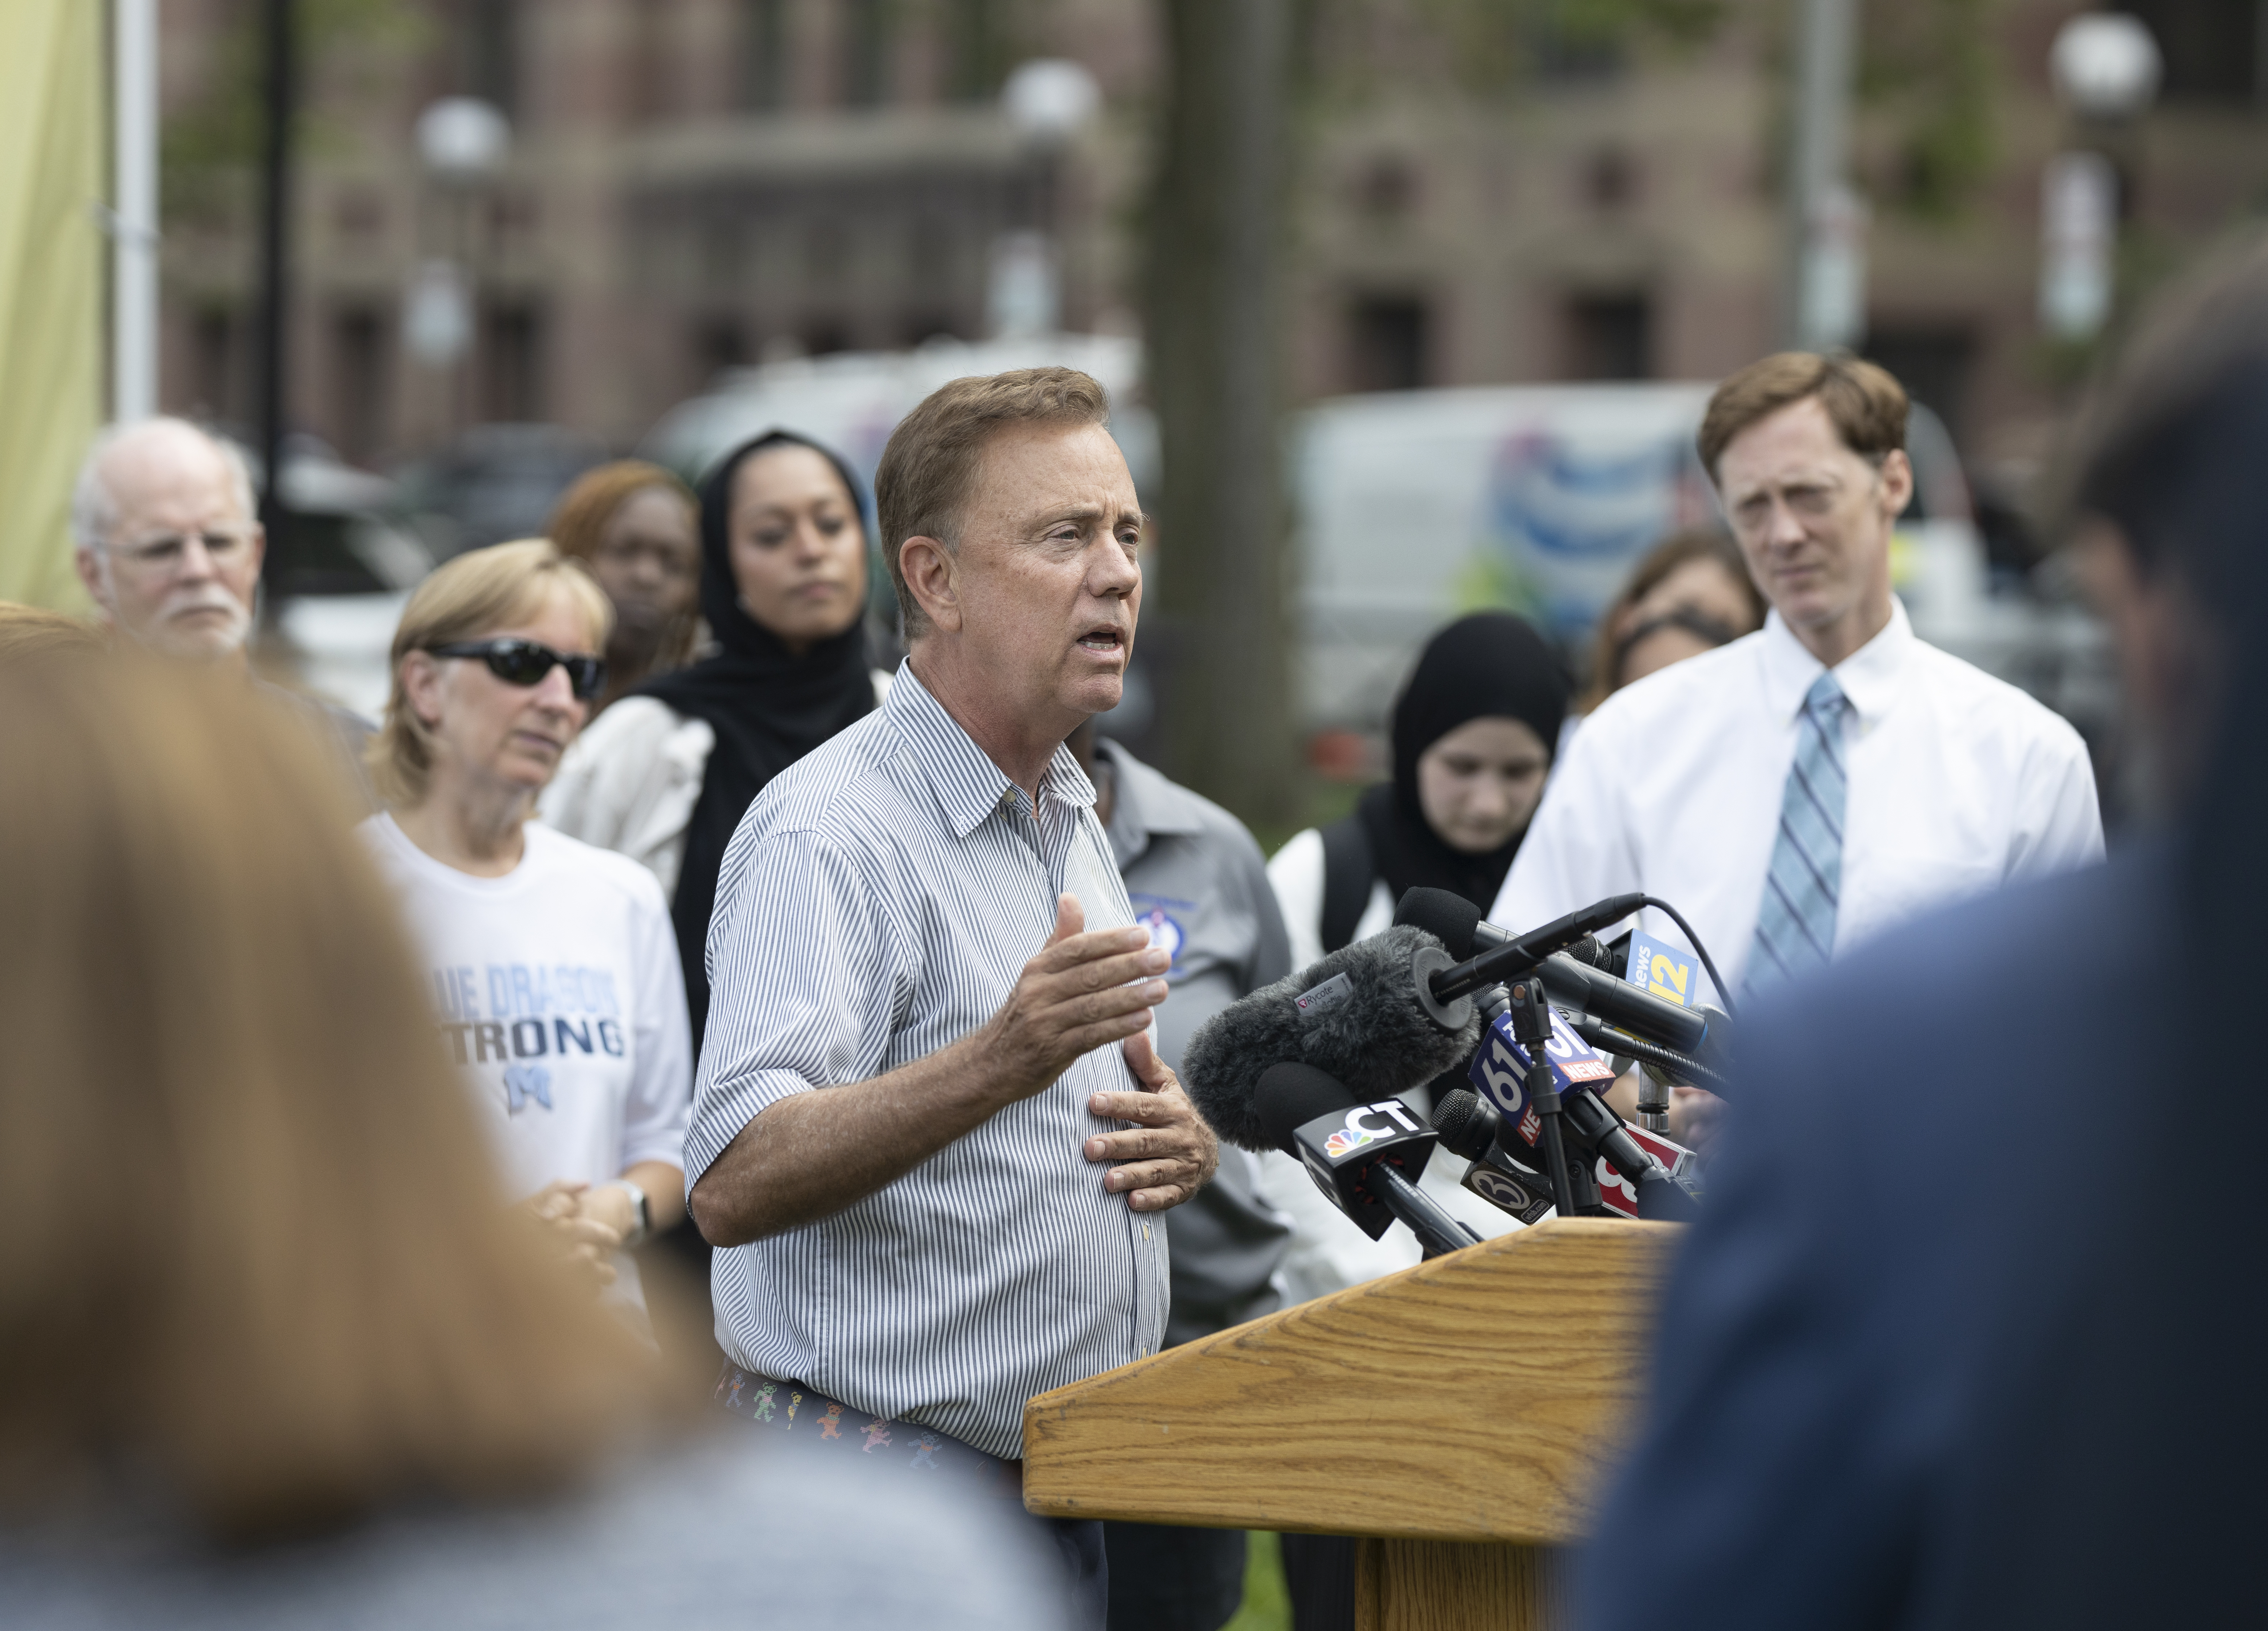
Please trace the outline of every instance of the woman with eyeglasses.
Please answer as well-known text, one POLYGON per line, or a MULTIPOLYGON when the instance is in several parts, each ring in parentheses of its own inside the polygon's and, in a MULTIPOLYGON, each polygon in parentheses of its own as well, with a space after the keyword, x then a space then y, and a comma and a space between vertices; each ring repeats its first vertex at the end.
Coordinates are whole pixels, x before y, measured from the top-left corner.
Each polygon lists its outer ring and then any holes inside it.
POLYGON ((635 1269, 623 1250, 683 1217, 681 1144, 690 1097, 690 1042, 675 939, 660 888, 643 867, 531 822, 537 799, 601 694, 612 608, 588 572, 540 539, 469 551, 434 572, 409 600, 392 646, 394 684, 369 764, 386 809, 363 824, 364 837, 403 902, 425 968, 441 1045, 472 1085, 513 1193, 569 1236, 623 1302, 643 1306, 635 1269))

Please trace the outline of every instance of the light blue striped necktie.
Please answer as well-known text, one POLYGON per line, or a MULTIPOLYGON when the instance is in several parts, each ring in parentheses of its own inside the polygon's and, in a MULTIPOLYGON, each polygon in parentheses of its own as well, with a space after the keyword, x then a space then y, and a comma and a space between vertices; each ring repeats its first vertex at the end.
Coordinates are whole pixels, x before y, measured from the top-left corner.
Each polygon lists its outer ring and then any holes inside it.
POLYGON ((1851 705, 1831 672, 1822 672, 1806 694, 1794 758, 1786 782, 1778 824, 1743 986, 1752 991, 1826 962, 1833 946, 1839 896, 1846 782, 1844 763, 1844 733, 1851 705))

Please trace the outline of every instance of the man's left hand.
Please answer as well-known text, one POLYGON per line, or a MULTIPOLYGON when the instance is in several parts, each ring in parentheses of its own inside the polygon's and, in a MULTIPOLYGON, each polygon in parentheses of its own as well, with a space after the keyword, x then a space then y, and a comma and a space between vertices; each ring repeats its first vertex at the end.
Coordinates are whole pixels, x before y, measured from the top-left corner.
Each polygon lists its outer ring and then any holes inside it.
POLYGON ((1211 1129, 1197 1112, 1173 1071, 1158 1058, 1148 1030, 1125 1039, 1121 1048, 1142 1091, 1094 1094, 1089 1109, 1099 1118, 1137 1123, 1131 1129, 1089 1138, 1083 1149, 1088 1161, 1119 1162, 1104 1177, 1105 1187, 1114 1192, 1129 1192, 1131 1209, 1142 1212, 1162 1211, 1188 1200, 1211 1177, 1219 1163, 1218 1141, 1211 1129))

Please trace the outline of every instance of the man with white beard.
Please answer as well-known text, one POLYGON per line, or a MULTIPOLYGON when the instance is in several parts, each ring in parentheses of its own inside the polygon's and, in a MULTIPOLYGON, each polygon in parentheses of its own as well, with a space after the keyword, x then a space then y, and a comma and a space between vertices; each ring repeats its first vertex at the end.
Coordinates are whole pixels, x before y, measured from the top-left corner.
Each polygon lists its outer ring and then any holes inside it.
MULTIPOLYGON (((266 543, 245 461, 233 446, 181 418, 155 417, 107 428, 97 436, 80 469, 72 505, 76 567, 103 620, 115 634, 158 656, 185 661, 236 665, 253 679, 246 650, 266 543)), ((371 727, 343 709, 324 709, 269 687, 319 718, 355 766, 357 792, 365 803, 369 794, 360 783, 359 756, 371 727)))

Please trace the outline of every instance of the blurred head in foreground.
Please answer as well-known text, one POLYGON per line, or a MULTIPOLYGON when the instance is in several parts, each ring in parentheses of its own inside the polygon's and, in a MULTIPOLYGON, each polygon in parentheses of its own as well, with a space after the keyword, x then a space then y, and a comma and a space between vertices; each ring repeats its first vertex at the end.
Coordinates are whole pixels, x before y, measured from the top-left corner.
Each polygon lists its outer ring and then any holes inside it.
MULTIPOLYGON (((2083 579, 2115 629, 2127 704, 2140 730, 2147 795, 2163 814, 2200 813, 2205 829, 2256 820, 2257 710, 2230 704, 2258 697, 2268 625, 2268 553, 2260 525, 2268 487, 2268 242, 2257 242, 2165 299, 2117 369, 2097 385, 2082 416, 2057 498, 2083 579)), ((2241 839, 2243 875, 2250 875, 2253 844, 2241 839)))
POLYGON ((1645 676, 1758 629, 1766 609, 1736 543, 1719 528, 1684 528, 1668 535, 1643 558, 1599 623, 1589 683, 1580 705, 1586 713, 1615 691, 1645 676))
POLYGON ((2258 837, 2268 795, 2268 243, 2260 243, 2164 299, 2126 355, 2091 391, 2064 479, 2064 527, 2113 629, 2135 727, 2151 743, 2166 830, 2130 840, 2106 865, 1999 891, 1904 929, 1742 1013, 1741 1081, 1726 1141, 1662 1301, 1653 1403, 1584 1568, 1580 1615, 1594 1629, 2236 1626, 2258 1617, 2259 1472, 2268 1437, 2252 1383, 2268 1346, 2268 1305, 2258 1295, 2259 1185, 2219 1140, 2227 1099, 2181 1069, 2242 1094, 2251 1072, 2235 1031, 2257 1003, 2268 868, 2258 837), (1988 1103, 2009 1141, 1965 1137, 1966 1118, 1988 1103), (1919 1069, 1904 1046, 1926 1014, 1933 1061, 1919 1069))
POLYGON ((64 614, 0 600, 0 668, 54 656, 97 653, 104 648, 100 633, 93 625, 64 614))
POLYGON ((16 1219, 0 1236, 0 1514, 36 1513, 112 1496, 112 1478, 149 1479, 209 1531, 244 1540, 337 1523, 409 1496, 508 1494, 553 1487, 582 1467, 628 1415, 639 1364, 623 1336, 505 1210, 460 1087, 432 1045, 430 1018, 392 909, 358 845, 322 747, 275 705, 222 677, 48 657, 0 663, 0 764, 40 765, 39 776, 0 776, 0 891, 10 926, 0 940, 0 1184, 16 1219))
POLYGON ((240 659, 252 623, 265 544, 245 460, 232 444, 180 418, 159 417, 111 427, 98 434, 81 467, 71 506, 77 571, 106 622, 135 643, 167 657, 205 661, 240 659))
POLYGON ((680 669, 693 660, 699 622, 696 607, 702 565, 698 513, 694 495, 674 472, 644 461, 623 459, 585 472, 563 497, 549 522, 547 535, 563 555, 584 563, 614 606, 615 625, 607 646, 608 683, 599 710, 652 675, 680 669))

